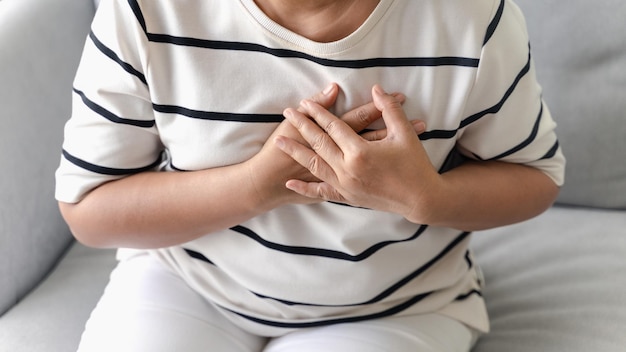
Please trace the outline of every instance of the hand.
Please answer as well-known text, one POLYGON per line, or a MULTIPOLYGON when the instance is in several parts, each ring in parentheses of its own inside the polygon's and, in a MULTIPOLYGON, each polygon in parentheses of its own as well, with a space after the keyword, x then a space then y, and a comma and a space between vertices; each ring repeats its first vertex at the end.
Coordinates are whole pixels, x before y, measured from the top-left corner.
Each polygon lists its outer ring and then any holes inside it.
MULTIPOLYGON (((304 196, 293 192, 285 187, 286 182, 291 179, 296 179, 309 182, 316 182, 320 180, 287 155, 277 148, 273 141, 277 136, 283 136, 299 143, 307 143, 298 130, 288 121, 283 121, 276 129, 258 154, 248 161, 250 177, 255 186, 258 195, 269 208, 286 203, 314 203, 322 200, 304 196)), ((357 134, 382 116, 380 110, 372 102, 353 109, 340 118, 350 130, 357 134)), ((327 88, 308 100, 318 104, 321 108, 328 109, 333 105, 339 92, 339 88, 336 84, 332 84, 327 88)), ((367 140, 377 140, 386 137, 386 130, 364 132, 361 137, 367 140)), ((426 126, 419 121, 415 121, 414 125, 415 133, 422 133, 426 126)), ((401 104, 405 97, 401 94, 394 94, 395 99, 401 104)), ((306 111, 299 107, 300 114, 306 111)))
POLYGON ((387 130, 377 138, 369 139, 359 135, 346 123, 329 112, 321 105, 309 100, 302 101, 301 110, 285 109, 284 116, 299 132, 311 148, 288 136, 280 134, 274 138, 277 146, 321 181, 293 178, 286 182, 286 187, 303 196, 316 199, 347 203, 351 205, 398 213, 418 223, 422 214, 428 211, 428 200, 441 186, 441 177, 431 163, 415 131, 414 125, 407 118, 398 99, 383 92, 379 86, 374 86, 372 92, 374 105, 382 114, 387 130))

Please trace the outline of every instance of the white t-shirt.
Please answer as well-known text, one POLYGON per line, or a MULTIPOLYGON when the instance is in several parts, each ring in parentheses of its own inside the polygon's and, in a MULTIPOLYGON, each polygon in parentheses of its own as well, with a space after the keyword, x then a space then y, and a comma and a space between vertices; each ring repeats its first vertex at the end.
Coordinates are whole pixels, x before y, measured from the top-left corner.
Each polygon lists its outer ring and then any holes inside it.
MULTIPOLYGON (((385 90, 405 93, 404 108, 408 116, 425 120, 429 130, 420 136, 434 166, 444 173, 457 150, 468 158, 521 163, 539 168, 560 185, 563 181, 564 159, 553 130, 555 125, 542 100, 530 54, 524 18, 517 7, 509 0, 382 0, 362 26, 347 38, 331 43, 316 43, 285 29, 268 18, 251 0, 219 0, 211 1, 111 0, 100 3, 75 81, 73 114, 66 126, 62 160, 57 173, 57 200, 76 203, 99 184, 159 166, 165 172, 180 172, 224 166, 245 161, 258 152, 282 118, 282 110, 316 93, 331 82, 337 82, 342 91, 332 111, 339 115, 371 100, 371 87, 378 82, 385 90)), ((479 330, 488 331, 488 319, 481 293, 482 283, 468 247, 471 234, 452 229, 412 224, 399 215, 326 202, 321 204, 283 206, 229 229, 212 233, 183 245, 151 251, 199 292, 243 326, 261 334, 273 335, 294 329, 389 316, 437 312, 451 316, 479 330)), ((382 127, 379 121, 370 128, 382 127)))

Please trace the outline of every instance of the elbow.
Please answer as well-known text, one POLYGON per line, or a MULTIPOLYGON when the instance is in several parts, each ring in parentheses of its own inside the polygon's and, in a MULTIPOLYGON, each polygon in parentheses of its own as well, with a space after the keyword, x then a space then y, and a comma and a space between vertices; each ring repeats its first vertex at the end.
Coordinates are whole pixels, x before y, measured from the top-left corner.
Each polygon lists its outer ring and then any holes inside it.
POLYGON ((97 231, 93 231, 94 226, 89 226, 88 221, 89 217, 84 214, 84 210, 79 203, 74 204, 72 203, 58 202, 59 209, 62 216, 69 228, 72 234, 77 241, 86 246, 94 248, 112 248, 104 241, 105 237, 101 235, 99 235, 97 231))
POLYGON ((557 183, 548 176, 543 173, 544 180, 541 184, 540 190, 538 200, 542 204, 538 204, 537 207, 540 211, 537 215, 541 214, 552 206, 556 201, 560 192, 561 188, 557 183))
POLYGON ((525 201, 522 199, 526 198, 528 206, 520 206, 520 210, 523 209, 527 209, 524 211, 520 211, 520 218, 513 222, 519 222, 531 219, 542 214, 554 205, 560 192, 560 187, 548 176, 540 172, 538 172, 540 182, 535 182, 532 186, 528 187, 524 193, 528 193, 528 196, 519 198, 519 204, 521 205, 525 201))

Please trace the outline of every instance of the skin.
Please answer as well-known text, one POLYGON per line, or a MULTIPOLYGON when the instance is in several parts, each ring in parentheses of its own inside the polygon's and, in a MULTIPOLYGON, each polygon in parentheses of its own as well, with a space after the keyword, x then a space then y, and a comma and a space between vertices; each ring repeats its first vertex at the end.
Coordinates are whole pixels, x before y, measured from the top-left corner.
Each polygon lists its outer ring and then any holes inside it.
POLYGON ((372 12, 379 2, 378 0, 316 0, 312 1, 306 0, 254 0, 258 7, 273 20, 286 28, 307 38, 319 42, 332 42, 343 38, 354 32, 367 18, 372 12))
MULTIPOLYGON (((400 214, 412 222, 455 227, 469 230, 493 227, 524 220, 544 211, 555 199, 558 189, 544 173, 530 167, 496 162, 468 163, 442 175, 436 174, 417 137, 426 127, 419 121, 408 122, 401 107, 403 95, 390 95, 373 91, 374 102, 357 108, 340 117, 334 116, 327 111, 338 95, 338 86, 332 85, 323 92, 307 100, 297 109, 286 109, 285 114, 287 120, 280 124, 258 154, 242 163, 219 168, 182 173, 145 172, 106 183, 98 187, 77 204, 59 203, 61 212, 76 238, 86 245, 96 247, 159 248, 187 242, 209 233, 233 226, 277 207, 288 204, 308 204, 329 199, 400 214), (356 134, 382 115, 389 129, 361 135, 356 134)), ((376 0, 257 0, 257 4, 268 16, 287 28, 312 40, 323 42, 338 40, 348 35, 361 25, 377 4, 376 0)))
MULTIPOLYGON (((300 195, 286 188, 285 183, 290 179, 317 181, 314 176, 271 142, 278 135, 305 143, 297 130, 287 121, 283 121, 258 154, 243 163, 217 168, 183 173, 145 172, 100 185, 77 204, 59 202, 60 210, 76 238, 81 242, 91 247, 161 248, 187 242, 209 233, 231 227, 258 215, 287 204, 307 204, 323 201, 300 195)), ((355 131, 360 131, 382 116, 372 102, 354 109, 342 116, 342 120, 355 131)), ((325 107, 332 106, 339 92, 338 86, 333 84, 310 99, 325 107)), ((362 134, 364 139, 379 139, 386 137, 386 130, 362 134)), ((425 131, 424 123, 417 120, 412 122, 415 134, 425 131)), ((405 96, 396 94, 397 99, 402 102, 405 96)))
POLYGON ((420 224, 457 228, 463 230, 480 230, 514 223, 536 216, 552 204, 558 192, 558 188, 550 178, 541 171, 527 166, 500 162, 469 162, 443 174, 439 174, 430 161, 419 139, 413 131, 399 101, 393 96, 385 93, 379 85, 372 88, 373 103, 381 112, 388 130, 385 138, 369 141, 356 134, 346 124, 315 102, 304 100, 300 110, 286 109, 284 115, 307 141, 306 146, 284 135, 277 136, 274 141, 278 147, 322 181, 294 179, 287 181, 286 187, 303 196, 350 204, 400 214, 410 221, 420 224))

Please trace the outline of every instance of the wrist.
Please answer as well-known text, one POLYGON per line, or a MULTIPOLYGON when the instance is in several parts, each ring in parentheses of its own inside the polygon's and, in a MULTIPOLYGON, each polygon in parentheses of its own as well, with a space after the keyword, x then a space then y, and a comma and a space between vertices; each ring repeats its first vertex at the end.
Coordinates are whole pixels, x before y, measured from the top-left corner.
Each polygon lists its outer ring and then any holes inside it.
POLYGON ((241 164, 247 179, 247 183, 250 187, 250 200, 248 203, 250 206, 250 210, 259 214, 264 213, 288 203, 289 201, 286 195, 287 190, 284 184, 285 182, 269 174, 263 164, 257 164, 253 158, 241 164))
POLYGON ((446 214, 451 210, 450 194, 455 194, 450 191, 450 186, 441 175, 437 174, 435 178, 425 186, 420 187, 420 191, 414 192, 410 192, 409 202, 406 207, 406 212, 402 215, 409 221, 418 224, 426 224, 436 226, 445 223, 446 214))

